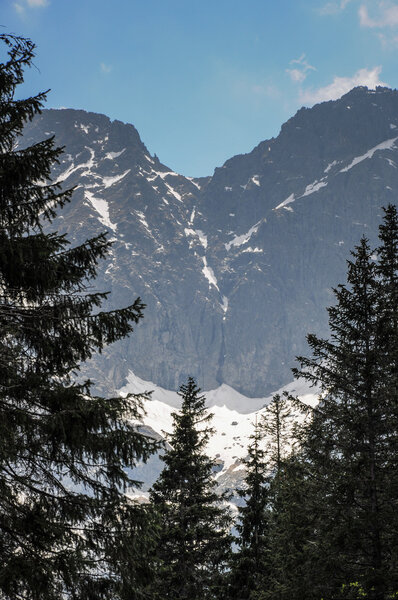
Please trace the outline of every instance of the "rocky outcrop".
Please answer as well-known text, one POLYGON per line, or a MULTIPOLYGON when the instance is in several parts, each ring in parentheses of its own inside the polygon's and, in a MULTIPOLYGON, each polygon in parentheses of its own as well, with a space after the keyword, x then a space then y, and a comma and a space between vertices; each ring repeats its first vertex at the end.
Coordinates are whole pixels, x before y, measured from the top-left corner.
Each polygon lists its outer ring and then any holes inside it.
POLYGON ((174 173, 148 152, 135 128, 104 116, 75 110, 46 111, 25 129, 24 145, 52 135, 66 149, 61 163, 54 168, 53 177, 68 186, 76 185, 73 202, 62 210, 54 225, 78 242, 105 229, 115 242, 109 257, 100 267, 94 287, 111 291, 109 306, 118 307, 129 303, 139 295, 147 305, 145 317, 128 340, 111 346, 84 368, 107 394, 123 385, 129 368, 144 379, 174 390, 191 374, 205 390, 226 383, 248 396, 262 396, 290 381, 295 355, 307 352, 305 338, 307 331, 327 335, 327 306, 333 302, 332 287, 345 280, 346 262, 350 251, 364 234, 375 244, 382 205, 396 201, 398 185, 398 92, 383 88, 356 88, 340 99, 301 110, 283 126, 278 137, 261 143, 249 154, 232 157, 210 177, 194 180, 174 173))

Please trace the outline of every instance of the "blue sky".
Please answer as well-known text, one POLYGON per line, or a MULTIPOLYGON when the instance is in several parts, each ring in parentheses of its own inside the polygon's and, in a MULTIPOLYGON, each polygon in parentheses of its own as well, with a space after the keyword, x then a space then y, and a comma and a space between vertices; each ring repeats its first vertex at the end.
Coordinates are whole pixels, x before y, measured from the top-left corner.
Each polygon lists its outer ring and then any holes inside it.
POLYGON ((4 33, 14 33, 31 38, 37 44, 36 67, 27 74, 23 92, 27 95, 51 87, 47 107, 69 107, 104 113, 110 117, 134 124, 151 153, 156 153, 162 162, 188 177, 209 175, 228 158, 236 154, 248 152, 262 140, 277 135, 282 124, 302 106, 338 97, 356 85, 398 87, 398 0, 50 0, 0 0, 0 24, 4 33))

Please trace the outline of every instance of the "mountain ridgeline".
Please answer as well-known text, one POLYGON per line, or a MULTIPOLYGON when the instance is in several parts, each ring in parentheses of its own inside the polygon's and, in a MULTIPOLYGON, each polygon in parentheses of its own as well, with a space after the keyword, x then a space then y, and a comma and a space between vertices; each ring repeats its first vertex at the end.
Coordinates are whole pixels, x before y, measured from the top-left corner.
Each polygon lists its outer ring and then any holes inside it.
POLYGON ((85 370, 107 393, 123 386, 129 369, 143 379, 174 390, 191 375, 202 389, 212 389, 224 382, 248 396, 264 396, 292 380, 291 369, 297 355, 307 353, 306 333, 328 336, 326 307, 333 302, 332 288, 345 279, 348 254, 364 234, 374 246, 381 218, 381 206, 396 202, 398 187, 398 92, 385 88, 370 89, 357 87, 337 101, 324 102, 309 109, 303 108, 282 126, 279 136, 260 143, 251 153, 231 158, 210 177, 195 179, 176 174, 148 152, 135 127, 103 116, 76 110, 46 110, 25 128, 24 145, 55 135, 57 143, 65 147, 65 153, 53 172, 53 181, 63 181, 63 187, 76 186, 72 202, 63 209, 53 225, 77 242, 107 230, 114 244, 108 259, 100 264, 95 289, 111 291, 109 307, 125 306, 139 295, 146 304, 145 317, 131 338, 114 344, 89 363, 85 370))

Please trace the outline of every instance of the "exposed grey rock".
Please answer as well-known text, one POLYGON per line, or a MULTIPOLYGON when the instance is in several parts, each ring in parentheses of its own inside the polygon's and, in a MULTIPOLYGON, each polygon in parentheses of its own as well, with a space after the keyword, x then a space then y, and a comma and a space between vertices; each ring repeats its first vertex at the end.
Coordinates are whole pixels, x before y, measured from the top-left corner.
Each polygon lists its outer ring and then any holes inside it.
POLYGON ((382 205, 396 201, 398 186, 398 142, 398 92, 383 88, 356 88, 340 99, 303 109, 283 125, 278 137, 260 143, 251 153, 232 157, 210 177, 193 180, 171 172, 156 156, 150 156, 134 127, 100 115, 72 110, 48 110, 26 127, 24 144, 53 135, 66 150, 61 164, 54 169, 54 179, 65 179, 65 186, 77 185, 73 202, 63 209, 54 226, 77 242, 106 229, 115 241, 109 259, 100 265, 94 289, 111 290, 110 306, 117 307, 128 304, 139 295, 147 305, 144 320, 129 339, 108 348, 85 369, 104 391, 111 392, 123 386, 128 369, 165 388, 174 389, 191 374, 205 390, 227 383, 248 396, 264 396, 290 381, 295 355, 307 352, 305 337, 308 331, 327 336, 327 314, 325 308, 333 302, 332 287, 345 280, 346 258, 364 233, 375 245, 382 205))

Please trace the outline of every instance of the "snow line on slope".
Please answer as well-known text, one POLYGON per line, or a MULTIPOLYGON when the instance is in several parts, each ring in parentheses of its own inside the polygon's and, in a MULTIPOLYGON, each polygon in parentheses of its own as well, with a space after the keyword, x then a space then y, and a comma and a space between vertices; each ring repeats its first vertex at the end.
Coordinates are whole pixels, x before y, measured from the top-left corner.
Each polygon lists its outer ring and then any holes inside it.
POLYGON ((103 199, 94 197, 93 193, 87 190, 84 190, 85 197, 99 214, 100 215, 99 219, 103 225, 109 228, 116 232, 117 225, 111 222, 109 215, 109 206, 107 201, 103 199))
MULTIPOLYGON (((207 409, 213 416, 212 423, 215 433, 210 439, 206 450, 210 457, 222 462, 222 469, 216 477, 224 473, 230 468, 238 469, 243 468, 241 464, 242 459, 246 457, 250 436, 253 432, 256 419, 267 411, 267 405, 272 401, 272 396, 261 398, 249 398, 241 394, 226 384, 222 385, 214 390, 203 392, 205 396, 207 409), (249 410, 242 411, 242 407, 250 403, 249 410)), ((130 371, 127 385, 119 391, 120 394, 137 393, 153 390, 152 399, 144 401, 144 409, 146 414, 142 419, 142 423, 164 438, 173 431, 173 413, 181 407, 181 397, 175 392, 161 388, 150 382, 146 382, 135 375, 130 371)), ((283 389, 290 393, 298 395, 303 402, 312 405, 316 404, 317 396, 305 381, 297 381, 289 384, 276 393, 282 393, 283 389)), ((292 414, 292 424, 303 419, 302 413, 292 414)))
POLYGON ((340 170, 339 172, 342 173, 346 172, 361 162, 367 159, 372 158, 376 151, 380 150, 384 150, 393 149, 396 141, 398 137, 396 137, 387 140, 370 149, 364 154, 358 157, 354 158, 350 164, 346 167, 340 170))
POLYGON ((249 231, 243 234, 235 236, 230 242, 224 244, 227 251, 229 251, 232 246, 238 247, 248 242, 252 236, 254 234, 258 231, 261 221, 259 221, 253 226, 249 229, 249 231))

